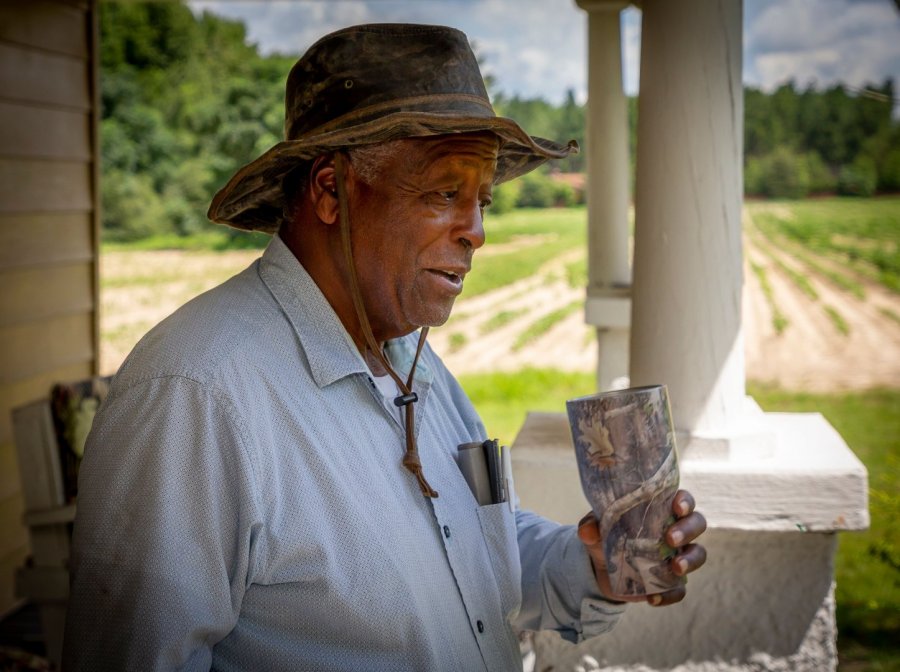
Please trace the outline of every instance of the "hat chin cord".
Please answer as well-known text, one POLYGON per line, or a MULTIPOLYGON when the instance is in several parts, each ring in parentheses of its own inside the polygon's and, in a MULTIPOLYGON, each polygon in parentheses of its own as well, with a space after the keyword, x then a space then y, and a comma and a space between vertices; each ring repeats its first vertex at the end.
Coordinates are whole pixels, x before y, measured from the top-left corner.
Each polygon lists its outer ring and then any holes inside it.
POLYGON ((352 252, 348 203, 344 178, 345 174, 345 156, 338 150, 334 155, 339 211, 341 242, 349 274, 350 292, 357 317, 367 345, 373 354, 396 383, 402 394, 394 400, 395 405, 404 409, 405 421, 405 452, 402 463, 416 478, 423 495, 428 498, 438 498, 438 493, 429 484, 425 478, 416 443, 414 409, 417 395, 411 391, 415 370, 429 330, 428 326, 422 327, 414 359, 406 381, 399 376, 388 361, 374 336, 366 312, 360 289, 352 252))

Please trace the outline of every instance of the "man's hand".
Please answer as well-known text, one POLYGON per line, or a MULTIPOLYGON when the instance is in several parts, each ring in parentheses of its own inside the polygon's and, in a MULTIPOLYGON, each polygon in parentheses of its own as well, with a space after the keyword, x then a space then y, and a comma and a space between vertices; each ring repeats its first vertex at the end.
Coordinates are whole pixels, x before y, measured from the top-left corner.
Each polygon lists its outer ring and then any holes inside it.
MULTIPOLYGON (((706 560, 706 552, 703 546, 692 542, 707 528, 706 518, 694 510, 695 502, 691 494, 684 490, 679 490, 674 497, 672 506, 676 521, 667 530, 665 536, 666 543, 676 550, 676 555, 670 560, 674 574, 684 576, 702 566, 706 560)), ((617 600, 632 601, 645 601, 654 606, 662 606, 679 602, 684 598, 686 591, 684 586, 659 594, 628 597, 616 596, 611 587, 606 565, 602 541, 596 517, 592 511, 578 523, 578 536, 587 549, 592 561, 595 575, 602 594, 617 600)))

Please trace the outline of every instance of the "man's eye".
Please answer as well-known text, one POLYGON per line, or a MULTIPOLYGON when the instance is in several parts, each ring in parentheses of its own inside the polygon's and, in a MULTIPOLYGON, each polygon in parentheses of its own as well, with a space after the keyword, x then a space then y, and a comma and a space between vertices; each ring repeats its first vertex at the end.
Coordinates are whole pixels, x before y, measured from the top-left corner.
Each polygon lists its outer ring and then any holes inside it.
POLYGON ((480 201, 479 205, 482 210, 486 209, 490 207, 492 203, 492 199, 488 198, 489 199, 484 199, 480 201))
POLYGON ((445 200, 449 201, 454 199, 458 193, 457 191, 442 191, 438 192, 439 196, 445 200))

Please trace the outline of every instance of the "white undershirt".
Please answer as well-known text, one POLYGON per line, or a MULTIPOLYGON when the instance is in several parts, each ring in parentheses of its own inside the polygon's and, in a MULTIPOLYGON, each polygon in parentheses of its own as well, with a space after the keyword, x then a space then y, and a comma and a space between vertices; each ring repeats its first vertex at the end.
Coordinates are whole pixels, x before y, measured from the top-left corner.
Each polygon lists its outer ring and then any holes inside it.
POLYGON ((401 415, 400 408, 394 404, 394 399, 400 395, 400 389, 396 382, 391 376, 386 374, 382 376, 376 376, 372 375, 371 378, 381 394, 385 397, 386 401, 394 416, 402 423, 403 419, 401 415))

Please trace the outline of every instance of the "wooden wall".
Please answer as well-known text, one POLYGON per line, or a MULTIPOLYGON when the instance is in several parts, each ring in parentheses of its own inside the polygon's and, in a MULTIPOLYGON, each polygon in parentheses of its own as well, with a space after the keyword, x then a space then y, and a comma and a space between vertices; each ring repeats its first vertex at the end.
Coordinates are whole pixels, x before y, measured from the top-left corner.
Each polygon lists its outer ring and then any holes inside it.
POLYGON ((98 356, 97 281, 98 196, 97 191, 97 105, 96 20, 93 0, 3 0, 0 4, 0 564, 0 616, 15 606, 12 571, 27 557, 27 534, 21 523, 22 509, 19 473, 11 434, 10 409, 46 395, 54 382, 84 378, 96 373, 98 356))

